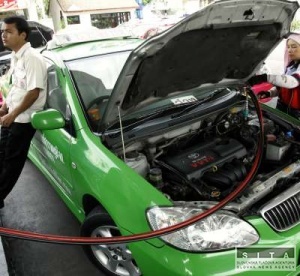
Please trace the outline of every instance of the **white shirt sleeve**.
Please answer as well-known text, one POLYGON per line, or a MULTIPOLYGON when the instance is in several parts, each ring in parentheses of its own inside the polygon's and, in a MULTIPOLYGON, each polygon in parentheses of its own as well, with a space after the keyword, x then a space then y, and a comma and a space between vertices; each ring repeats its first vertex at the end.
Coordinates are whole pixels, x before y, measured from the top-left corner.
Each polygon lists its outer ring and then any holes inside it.
POLYGON ((273 85, 285 88, 291 89, 296 87, 300 84, 298 79, 291 75, 268 75, 268 82, 272 83, 273 85))
POLYGON ((40 55, 31 54, 26 56, 27 59, 25 63, 26 68, 26 72, 27 90, 28 91, 32 90, 36 88, 41 88, 39 89, 44 90, 46 89, 45 84, 44 77, 46 74, 46 68, 45 63, 40 55))

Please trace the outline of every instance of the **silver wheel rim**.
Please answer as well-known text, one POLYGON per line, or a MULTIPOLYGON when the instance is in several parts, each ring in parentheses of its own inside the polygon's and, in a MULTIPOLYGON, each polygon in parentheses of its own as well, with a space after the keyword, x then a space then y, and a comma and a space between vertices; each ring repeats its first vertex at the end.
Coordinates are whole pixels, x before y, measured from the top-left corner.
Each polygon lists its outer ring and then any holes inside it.
MULTIPOLYGON (((124 276, 137 276, 141 275, 140 271, 133 259, 131 251, 127 248, 126 244, 113 244, 111 245, 92 245, 91 248, 94 255, 98 261, 103 266, 108 270, 113 273, 117 275, 124 276)), ((115 232, 119 232, 117 227, 113 226, 102 226, 95 229, 92 233, 91 237, 113 237, 115 232)))

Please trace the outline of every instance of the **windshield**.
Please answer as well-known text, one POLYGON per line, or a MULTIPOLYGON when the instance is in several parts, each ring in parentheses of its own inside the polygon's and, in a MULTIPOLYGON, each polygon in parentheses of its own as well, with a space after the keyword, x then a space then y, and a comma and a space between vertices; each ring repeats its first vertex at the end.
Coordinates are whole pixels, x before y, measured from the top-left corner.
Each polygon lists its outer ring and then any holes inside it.
MULTIPOLYGON (((88 120, 93 131, 98 131, 109 99, 113 89, 131 51, 123 51, 102 55, 92 56, 70 61, 66 63, 72 76, 85 110, 88 120)), ((165 97, 153 97, 140 105, 129 113, 123 115, 122 119, 124 126, 129 128, 148 120, 164 116, 180 117, 208 101, 217 95, 222 98, 231 92, 226 89, 215 86, 213 90, 211 87, 201 88, 197 88, 185 91, 178 91, 165 97)), ((110 127, 118 127, 119 121, 114 124, 110 127)))
POLYGON ((125 52, 119 52, 110 54, 95 56, 90 57, 71 61, 67 62, 67 66, 72 76, 86 110, 90 109, 95 104, 97 104, 97 99, 102 98, 108 98, 128 57, 131 51, 127 51, 125 52))

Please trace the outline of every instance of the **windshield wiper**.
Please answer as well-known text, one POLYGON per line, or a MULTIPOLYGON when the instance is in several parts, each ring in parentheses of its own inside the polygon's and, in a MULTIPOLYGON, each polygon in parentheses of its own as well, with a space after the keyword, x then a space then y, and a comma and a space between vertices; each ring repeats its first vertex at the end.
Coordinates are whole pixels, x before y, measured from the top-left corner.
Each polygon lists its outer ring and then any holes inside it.
POLYGON ((172 118, 177 118, 195 108, 210 100, 214 97, 221 92, 222 92, 226 89, 222 88, 219 88, 210 93, 209 96, 206 97, 200 100, 198 100, 192 103, 182 110, 172 116, 172 118))
POLYGON ((173 110, 176 109, 182 108, 184 106, 190 105, 190 103, 187 103, 179 105, 174 106, 174 105, 165 109, 161 109, 138 118, 130 119, 123 121, 124 124, 127 121, 131 121, 133 122, 128 124, 123 125, 123 129, 126 130, 134 128, 134 127, 143 123, 150 120, 160 117, 173 110))
POLYGON ((123 130, 129 130, 145 122, 162 116, 169 112, 174 110, 175 109, 182 109, 183 107, 187 107, 170 117, 172 118, 176 118, 202 104, 209 101, 210 100, 215 96, 226 89, 222 88, 219 88, 210 93, 210 95, 200 100, 191 103, 191 102, 183 104, 177 105, 173 105, 165 109, 161 109, 152 113, 136 118, 125 120, 123 122, 123 130), (127 125, 126 123, 127 120, 127 125))

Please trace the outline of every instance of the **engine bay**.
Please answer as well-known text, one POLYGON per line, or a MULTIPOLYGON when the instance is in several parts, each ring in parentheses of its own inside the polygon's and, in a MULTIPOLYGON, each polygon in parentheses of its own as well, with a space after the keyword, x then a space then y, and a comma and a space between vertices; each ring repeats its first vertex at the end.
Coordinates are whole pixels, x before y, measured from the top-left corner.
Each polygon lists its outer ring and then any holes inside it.
MULTIPOLYGON (((240 182, 244 180, 251 169, 257 150, 261 132, 258 116, 251 98, 240 91, 236 96, 236 103, 220 110, 199 117, 197 121, 186 122, 185 126, 165 131, 158 135, 149 135, 142 139, 135 140, 125 145, 125 163, 137 172, 174 202, 219 202, 235 189, 240 182)), ((263 111, 264 142, 261 163, 255 176, 249 183, 245 191, 232 203, 237 212, 249 213, 254 212, 270 198, 272 198, 297 182, 295 178, 300 168, 297 162, 300 153, 298 139, 299 134, 296 128, 273 114, 263 111), (284 176, 284 182, 282 178, 283 172, 287 167, 291 169, 290 173, 284 176), (270 182, 269 180, 272 176, 277 176, 270 182)), ((122 148, 115 148, 115 153, 122 158, 122 148)))

